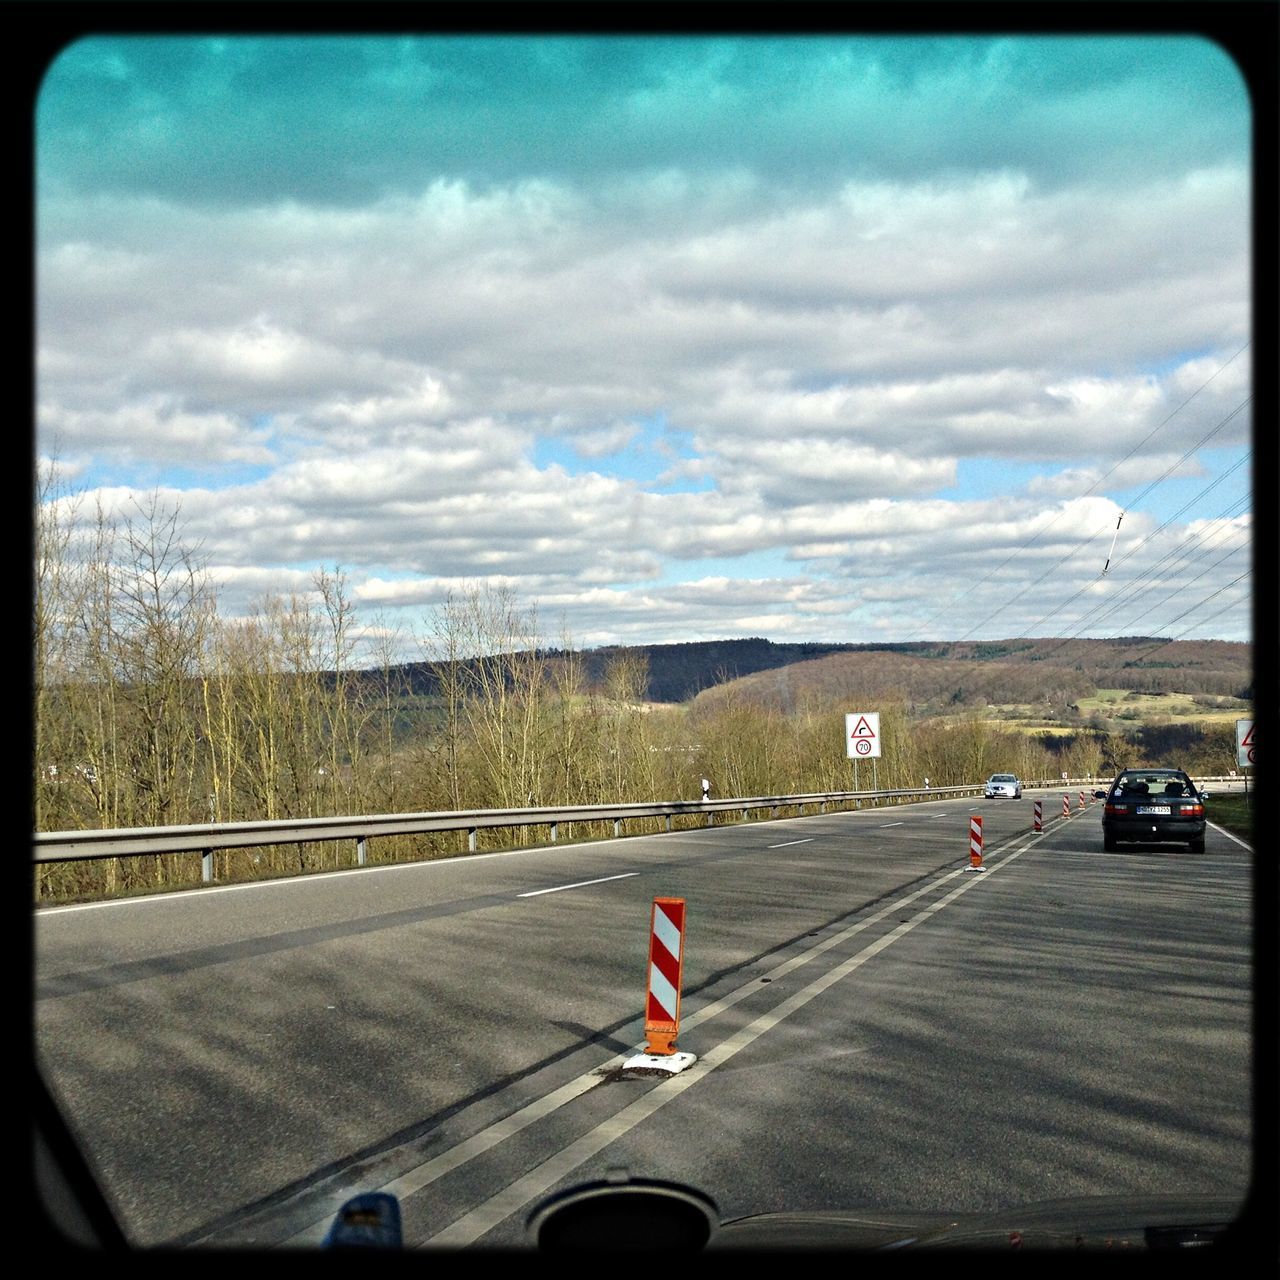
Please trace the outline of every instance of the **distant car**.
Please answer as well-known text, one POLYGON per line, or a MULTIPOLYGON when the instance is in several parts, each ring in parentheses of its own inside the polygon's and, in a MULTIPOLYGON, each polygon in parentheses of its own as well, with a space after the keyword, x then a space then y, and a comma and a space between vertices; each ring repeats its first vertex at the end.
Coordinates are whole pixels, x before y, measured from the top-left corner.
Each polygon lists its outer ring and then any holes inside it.
POLYGON ((985 798, 994 798, 1002 796, 1017 799, 1022 799, 1022 785, 1020 781, 1014 774, 993 774, 985 783, 985 798))
POLYGON ((1095 791, 1095 797, 1105 800, 1102 821, 1104 851, 1115 851, 1121 842, 1157 843, 1187 843, 1191 852, 1204 853, 1206 825, 1205 794, 1183 770, 1172 768, 1129 768, 1121 771, 1108 790, 1095 791))

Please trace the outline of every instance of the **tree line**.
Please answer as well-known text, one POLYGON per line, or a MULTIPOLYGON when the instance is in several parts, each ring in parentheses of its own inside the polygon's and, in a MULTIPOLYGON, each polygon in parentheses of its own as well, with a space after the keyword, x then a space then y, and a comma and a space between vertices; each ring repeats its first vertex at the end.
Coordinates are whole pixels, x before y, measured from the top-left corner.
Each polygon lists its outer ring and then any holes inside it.
MULTIPOLYGON (((224 617, 200 553, 184 537, 179 511, 152 499, 117 519, 59 490, 52 470, 42 475, 36 505, 33 619, 34 817, 36 831, 102 829, 379 813, 696 799, 704 775, 717 795, 752 796, 849 789, 854 783, 843 734, 847 700, 815 688, 774 706, 707 698, 669 707, 647 703, 648 658, 641 650, 615 648, 592 676, 568 635, 546 644, 536 611, 507 588, 481 584, 461 590, 424 615, 417 642, 433 674, 434 697, 416 696, 398 659, 401 639, 379 623, 363 628, 341 567, 316 571, 307 591, 261 597, 244 617, 224 617)), ((1006 769, 1029 779, 1106 771, 1106 743, 1087 731, 1052 740, 998 730, 978 719, 946 725, 912 717, 910 697, 903 689, 880 697, 882 753, 875 770, 881 788, 966 783, 1006 769)), ((162 856, 43 865, 36 872, 35 896, 44 901, 167 889, 199 879, 198 859, 162 856)), ((352 852, 333 843, 219 853, 218 878, 269 876, 346 865, 352 852)), ((372 859, 449 856, 460 848, 456 832, 373 841, 372 859)), ((494 843, 535 837, 498 831, 485 837, 494 843)), ((864 762, 858 785, 869 790, 873 773, 864 762)))

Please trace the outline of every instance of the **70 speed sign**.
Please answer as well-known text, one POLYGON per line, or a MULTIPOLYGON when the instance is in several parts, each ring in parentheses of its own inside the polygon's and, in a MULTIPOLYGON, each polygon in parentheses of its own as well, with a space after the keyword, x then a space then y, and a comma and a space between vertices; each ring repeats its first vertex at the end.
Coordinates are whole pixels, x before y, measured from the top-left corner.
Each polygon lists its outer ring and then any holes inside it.
POLYGON ((881 756, 880 713, 851 713, 846 715, 846 743, 848 756, 854 760, 877 758, 881 756))

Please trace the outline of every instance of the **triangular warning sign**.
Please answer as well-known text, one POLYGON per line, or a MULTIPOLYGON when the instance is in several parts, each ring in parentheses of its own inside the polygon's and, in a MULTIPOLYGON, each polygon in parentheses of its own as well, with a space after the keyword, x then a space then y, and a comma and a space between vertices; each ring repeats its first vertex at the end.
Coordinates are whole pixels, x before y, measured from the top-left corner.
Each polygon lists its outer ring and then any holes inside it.
POLYGON ((867 720, 865 716, 862 716, 850 734, 850 738, 873 738, 877 735, 867 720))
POLYGON ((1242 749, 1254 746, 1254 726, 1251 725, 1239 745, 1242 749))

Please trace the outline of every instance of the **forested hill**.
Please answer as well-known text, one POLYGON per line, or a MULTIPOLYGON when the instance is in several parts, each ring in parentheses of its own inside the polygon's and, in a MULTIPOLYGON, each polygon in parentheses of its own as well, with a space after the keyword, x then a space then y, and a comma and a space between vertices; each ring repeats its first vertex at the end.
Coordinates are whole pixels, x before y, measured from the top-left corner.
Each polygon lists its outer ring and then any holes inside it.
MULTIPOLYGON (((969 687, 976 692, 993 680, 1003 687, 1113 688, 1152 691, 1174 691, 1251 698, 1253 679, 1251 644, 1225 641, 1173 641, 1141 636, 1110 639, 1022 639, 996 642, 838 643, 776 643, 760 638, 603 648, 584 651, 579 655, 590 683, 601 684, 609 667, 620 659, 641 658, 648 666, 647 698, 653 702, 681 703, 708 689, 760 673, 801 664, 822 683, 823 670, 839 669, 843 680, 862 672, 882 687, 897 687, 931 701, 944 686, 969 687)), ((430 664, 417 663, 398 669, 415 693, 431 695, 439 688, 430 664)))

